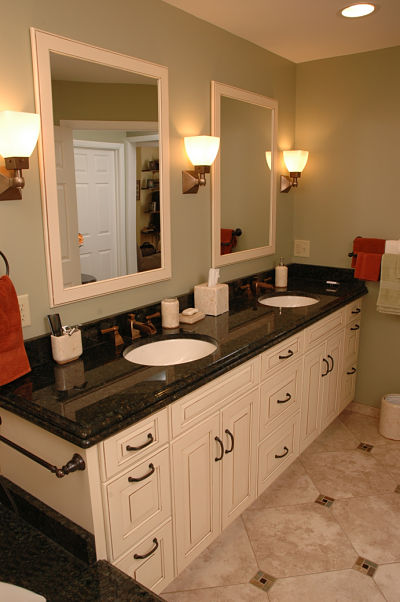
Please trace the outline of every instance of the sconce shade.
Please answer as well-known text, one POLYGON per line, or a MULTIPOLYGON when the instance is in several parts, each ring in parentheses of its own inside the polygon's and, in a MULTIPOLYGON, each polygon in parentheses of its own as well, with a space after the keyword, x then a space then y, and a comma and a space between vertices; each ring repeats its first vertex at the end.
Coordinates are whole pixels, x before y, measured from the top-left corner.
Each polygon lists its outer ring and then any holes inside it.
POLYGON ((40 125, 40 116, 34 113, 30 113, 9 111, 2 111, 0 114, 0 153, 4 158, 13 157, 28 157, 32 154, 38 138, 40 125))
POLYGON ((266 151, 265 153, 266 157, 266 161, 269 168, 271 171, 271 151, 266 151))
POLYGON ((299 150, 288 150, 283 152, 283 156, 285 164, 287 168, 290 173, 301 173, 305 167, 308 159, 309 151, 299 150))
POLYGON ((195 136, 191 137, 185 137, 184 142, 186 151, 190 160, 194 166, 211 166, 215 159, 219 149, 220 140, 219 137, 211 136, 195 136))

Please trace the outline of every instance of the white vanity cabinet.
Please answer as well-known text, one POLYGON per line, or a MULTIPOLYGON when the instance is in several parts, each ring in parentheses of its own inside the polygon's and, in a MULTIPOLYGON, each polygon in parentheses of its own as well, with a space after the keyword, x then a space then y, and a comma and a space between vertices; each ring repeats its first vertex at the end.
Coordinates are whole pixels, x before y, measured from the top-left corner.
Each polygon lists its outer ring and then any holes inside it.
POLYGON ((196 425, 172 440, 171 445, 177 569, 180 573, 208 544, 256 498, 256 455, 259 396, 258 378, 260 358, 256 358, 175 403, 171 408, 172 418, 182 416, 182 422, 174 424, 178 431, 182 430, 186 409, 191 408, 190 416, 198 415, 196 408, 204 413, 212 413, 196 425), (227 396, 222 395, 225 388, 227 396), (249 387, 250 391, 243 393, 249 387))
POLYGON ((357 364, 359 345, 361 321, 362 309, 362 300, 359 299, 345 307, 345 335, 344 342, 343 365, 339 411, 343 410, 353 399, 355 391, 357 372, 357 364))

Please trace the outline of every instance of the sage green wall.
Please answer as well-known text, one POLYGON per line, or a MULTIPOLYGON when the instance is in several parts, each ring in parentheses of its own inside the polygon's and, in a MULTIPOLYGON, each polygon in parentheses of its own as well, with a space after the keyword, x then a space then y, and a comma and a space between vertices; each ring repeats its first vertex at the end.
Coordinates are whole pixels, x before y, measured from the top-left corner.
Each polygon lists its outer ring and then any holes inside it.
MULTIPOLYGON (((295 102, 295 65, 288 61, 157 0, 114 0, 112 5, 104 0, 70 0, 64 3, 57 0, 19 0, 13 5, 12 18, 0 37, 0 53, 3 57, 12 56, 12 65, 2 71, 0 109, 35 111, 29 27, 34 27, 161 64, 169 68, 172 264, 173 276, 171 280, 61 307, 60 312, 64 323, 83 322, 159 300, 163 297, 190 291, 193 285, 206 279, 211 260, 211 209, 209 184, 196 195, 181 195, 181 171, 191 167, 184 150, 183 135, 210 134, 210 80, 216 80, 276 98, 279 103, 279 145, 287 148, 293 145, 295 102)), ((36 150, 31 159, 31 169, 25 173, 26 184, 22 201, 5 201, 0 204, 0 248, 9 258, 12 279, 19 294, 29 293, 33 325, 24 329, 25 339, 48 331, 45 317, 49 310, 43 234, 38 160, 36 150)), ((293 196, 278 204, 277 253, 288 256, 291 249, 293 196)), ((276 259, 271 257, 225 267, 221 271, 222 281, 272 267, 276 259)))
MULTIPOLYGON (((294 238, 311 240, 311 256, 305 262, 350 268, 350 260, 347 255, 356 236, 396 239, 400 238, 400 207, 397 177, 400 131, 400 46, 377 51, 300 64, 297 68, 296 147, 309 150, 310 157, 295 194, 294 217, 294 238)), ((366 311, 363 317, 356 401, 378 406, 382 395, 389 392, 400 392, 399 350, 400 332, 400 321, 398 317, 380 314, 376 310, 378 283, 368 283, 369 294, 364 300, 366 311)))

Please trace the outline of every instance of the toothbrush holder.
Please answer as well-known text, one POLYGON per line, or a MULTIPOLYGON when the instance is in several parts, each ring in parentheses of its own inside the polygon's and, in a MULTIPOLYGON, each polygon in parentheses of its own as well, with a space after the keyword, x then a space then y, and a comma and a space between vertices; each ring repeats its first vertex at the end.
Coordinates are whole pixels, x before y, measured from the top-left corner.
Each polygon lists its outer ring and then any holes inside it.
POLYGON ((59 364, 64 364, 78 359, 82 353, 82 342, 81 331, 77 329, 72 335, 65 334, 58 336, 51 335, 51 343, 53 359, 59 364))

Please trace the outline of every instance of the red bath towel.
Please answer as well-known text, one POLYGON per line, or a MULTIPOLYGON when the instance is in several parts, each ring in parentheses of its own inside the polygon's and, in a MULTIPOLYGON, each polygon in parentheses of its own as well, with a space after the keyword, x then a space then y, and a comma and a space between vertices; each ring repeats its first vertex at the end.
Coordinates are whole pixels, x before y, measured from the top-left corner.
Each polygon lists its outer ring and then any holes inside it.
POLYGON ((0 279, 0 385, 6 384, 22 376, 31 370, 24 346, 19 306, 16 292, 12 283, 8 276, 2 276, 0 279))
POLYGON ((382 258, 382 254, 378 253, 370 253, 358 252, 357 260, 354 275, 355 278, 370 281, 378 281, 380 276, 381 262, 382 258))
POLYGON ((371 238, 364 237, 358 236, 353 241, 353 251, 352 266, 350 267, 356 268, 358 253, 360 252, 365 253, 380 254, 382 255, 385 251, 385 239, 371 238))

